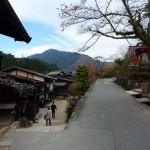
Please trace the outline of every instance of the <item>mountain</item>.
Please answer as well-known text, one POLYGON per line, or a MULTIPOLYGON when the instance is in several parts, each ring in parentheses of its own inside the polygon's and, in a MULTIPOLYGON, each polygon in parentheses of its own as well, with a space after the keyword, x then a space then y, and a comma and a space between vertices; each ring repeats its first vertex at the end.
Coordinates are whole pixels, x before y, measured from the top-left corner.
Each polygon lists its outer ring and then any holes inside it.
POLYGON ((95 60, 93 58, 83 54, 70 52, 60 51, 54 49, 51 49, 47 50, 40 54, 35 54, 28 57, 28 58, 33 59, 39 59, 48 63, 55 64, 60 68, 64 70, 70 70, 74 71, 78 65, 94 65, 95 67, 96 63, 95 60))

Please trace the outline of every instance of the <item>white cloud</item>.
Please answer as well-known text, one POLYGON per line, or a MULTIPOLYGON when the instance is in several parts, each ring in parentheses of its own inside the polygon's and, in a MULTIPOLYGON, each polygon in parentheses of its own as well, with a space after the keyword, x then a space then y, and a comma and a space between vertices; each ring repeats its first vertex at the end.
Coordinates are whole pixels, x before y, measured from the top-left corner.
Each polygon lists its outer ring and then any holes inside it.
POLYGON ((67 42, 56 36, 50 34, 48 35, 57 41, 67 46, 71 46, 72 45, 67 42))
POLYGON ((53 0, 55 1, 49 0, 9 0, 12 6, 15 10, 15 11, 19 17, 20 18, 26 21, 37 22, 43 23, 45 24, 55 26, 53 25, 58 25, 60 21, 58 18, 58 12, 57 8, 59 8, 62 3, 66 3, 69 1, 67 0, 53 0))
POLYGON ((44 52, 44 51, 49 49, 53 49, 57 48, 57 45, 55 44, 51 44, 53 45, 45 45, 33 47, 31 47, 27 49, 28 48, 18 49, 11 49, 11 53, 16 57, 18 58, 22 57, 26 57, 32 55, 36 53, 40 53, 44 52))

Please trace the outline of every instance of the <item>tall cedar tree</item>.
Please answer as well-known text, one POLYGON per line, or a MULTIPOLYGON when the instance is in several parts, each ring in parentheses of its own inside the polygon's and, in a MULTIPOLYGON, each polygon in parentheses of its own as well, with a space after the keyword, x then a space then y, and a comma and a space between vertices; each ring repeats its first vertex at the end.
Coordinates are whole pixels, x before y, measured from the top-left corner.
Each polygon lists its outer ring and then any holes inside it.
POLYGON ((86 66, 78 66, 76 72, 76 81, 80 82, 81 84, 81 93, 84 94, 88 89, 90 85, 89 86, 89 81, 88 72, 86 66))

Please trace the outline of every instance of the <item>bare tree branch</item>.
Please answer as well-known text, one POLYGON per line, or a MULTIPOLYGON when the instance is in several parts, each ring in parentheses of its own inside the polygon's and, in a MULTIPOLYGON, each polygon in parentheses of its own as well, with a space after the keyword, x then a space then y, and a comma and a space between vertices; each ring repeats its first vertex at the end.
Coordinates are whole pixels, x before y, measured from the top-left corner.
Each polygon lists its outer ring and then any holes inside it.
POLYGON ((81 0, 79 4, 73 5, 68 6, 64 4, 61 6, 60 11, 59 17, 63 20, 61 26, 63 30, 68 27, 74 25, 79 25, 81 34, 82 33, 92 33, 92 37, 88 39, 81 49, 81 52, 90 48, 99 40, 100 36, 111 37, 109 38, 118 39, 137 39, 139 40, 150 47, 150 0, 118 0, 119 4, 119 5, 116 9, 116 5, 115 0, 109 0, 105 1, 105 5, 101 2, 97 0, 94 0, 95 6, 93 5, 90 6, 89 0, 81 0))

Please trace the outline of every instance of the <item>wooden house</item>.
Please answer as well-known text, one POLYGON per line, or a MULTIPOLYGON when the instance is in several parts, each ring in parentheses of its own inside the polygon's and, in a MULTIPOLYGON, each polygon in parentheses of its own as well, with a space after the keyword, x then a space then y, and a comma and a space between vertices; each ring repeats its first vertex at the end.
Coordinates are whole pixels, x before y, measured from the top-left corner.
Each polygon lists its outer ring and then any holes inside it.
POLYGON ((54 93, 55 97, 59 96, 63 96, 65 99, 68 95, 68 91, 69 85, 73 83, 73 80, 68 79, 64 78, 57 78, 57 79, 54 83, 54 93))
POLYGON ((35 91, 35 87, 31 85, 23 83, 17 82, 14 77, 13 75, 1 72, 0 75, 0 123, 5 124, 9 124, 15 120, 17 120, 25 114, 25 117, 26 115, 28 119, 33 120, 34 120, 35 114, 36 113, 34 107, 35 109, 35 96, 34 96, 36 92, 35 91), (27 109, 32 107, 32 108, 29 113, 29 114, 30 115, 26 114, 26 107, 27 109))
POLYGON ((56 97, 60 96, 64 97, 64 98, 68 96, 68 89, 70 84, 73 83, 73 79, 70 79, 70 77, 71 75, 66 73, 63 71, 53 71, 51 72, 46 75, 51 76, 58 78, 57 79, 56 81, 55 79, 54 86, 54 97, 56 97))
MULTIPOLYGON (((20 111, 17 110, 17 118, 23 115, 26 116, 27 119, 35 121, 35 117, 38 112, 40 107, 44 107, 46 103, 47 102, 53 99, 53 84, 55 80, 55 78, 39 73, 29 70, 14 66, 14 67, 9 68, 1 71, 1 78, 4 82, 5 80, 7 81, 6 83, 11 83, 13 84, 12 87, 14 87, 16 92, 12 92, 10 95, 10 90, 7 89, 9 88, 5 88, 3 93, 0 94, 2 94, 0 98, 0 104, 15 103, 18 105, 19 105, 19 109, 20 111), (19 87, 18 89, 18 85, 20 85, 19 87), (13 97, 13 101, 12 99, 13 97), (19 112, 19 116, 18 114, 19 112)), ((5 83, 5 87, 6 87, 6 84, 5 83)))

